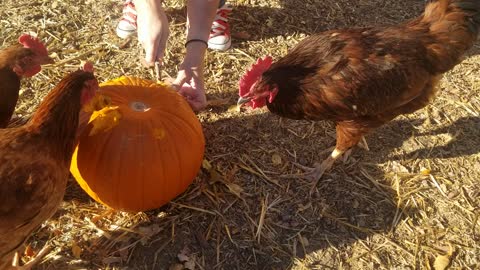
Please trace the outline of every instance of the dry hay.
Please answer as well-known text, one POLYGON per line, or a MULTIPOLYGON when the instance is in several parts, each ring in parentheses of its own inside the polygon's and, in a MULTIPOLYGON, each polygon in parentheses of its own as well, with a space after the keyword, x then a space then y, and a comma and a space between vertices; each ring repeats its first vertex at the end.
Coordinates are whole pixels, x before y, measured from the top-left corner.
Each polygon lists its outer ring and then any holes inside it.
MULTIPOLYGON (((36 269, 183 269, 294 269, 433 269, 434 261, 451 261, 451 269, 480 269, 479 183, 480 173, 480 105, 479 48, 478 43, 467 59, 443 78, 439 96, 429 107, 409 116, 399 118, 367 137, 371 152, 357 149, 346 163, 338 162, 319 184, 315 193, 309 197, 310 182, 294 177, 300 172, 295 163, 310 165, 326 156, 335 139, 332 123, 282 120, 264 111, 238 113, 227 109, 236 99, 238 77, 256 58, 268 54, 278 57, 304 37, 314 32, 337 27, 396 23, 420 13, 424 2, 419 0, 396 1, 392 0, 327 1, 272 0, 267 3, 257 0, 237 0, 231 21, 234 31, 233 49, 226 52, 209 52, 206 61, 206 75, 210 107, 198 115, 204 126, 207 144, 205 168, 187 191, 171 203, 155 211, 133 214, 113 212, 94 202, 71 180, 61 210, 30 239, 28 253, 39 249, 48 239, 55 248, 36 269)), ((142 68, 139 59, 141 49, 135 39, 125 43, 114 36, 114 26, 121 13, 121 1, 77 1, 3 0, 0 12, 1 46, 12 43, 21 32, 33 31, 47 42, 58 63, 45 68, 38 76, 24 81, 18 108, 19 114, 29 115, 52 86, 67 72, 77 67, 81 59, 93 61, 101 81, 125 74, 153 78, 153 71, 142 68)), ((183 52, 185 19, 183 3, 170 0, 168 13, 172 29, 163 77, 175 76, 183 52)))

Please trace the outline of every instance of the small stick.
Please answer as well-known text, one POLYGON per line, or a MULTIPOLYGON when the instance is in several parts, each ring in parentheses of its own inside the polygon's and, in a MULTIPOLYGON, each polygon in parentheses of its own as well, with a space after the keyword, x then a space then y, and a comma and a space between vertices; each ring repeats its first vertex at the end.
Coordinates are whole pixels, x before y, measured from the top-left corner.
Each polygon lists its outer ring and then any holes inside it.
POLYGON ((157 61, 154 63, 155 67, 155 73, 157 81, 161 81, 161 65, 159 61, 157 61))

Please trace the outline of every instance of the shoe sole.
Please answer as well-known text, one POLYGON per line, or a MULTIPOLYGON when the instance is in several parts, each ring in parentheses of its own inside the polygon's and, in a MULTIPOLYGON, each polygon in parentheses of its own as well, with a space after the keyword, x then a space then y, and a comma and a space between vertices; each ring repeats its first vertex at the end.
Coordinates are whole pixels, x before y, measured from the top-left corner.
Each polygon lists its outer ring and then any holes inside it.
POLYGON ((228 50, 231 46, 231 38, 227 43, 223 44, 216 44, 208 42, 208 48, 212 49, 213 50, 224 51, 228 50))
POLYGON ((121 29, 117 27, 116 29, 116 33, 119 38, 125 39, 130 37, 136 34, 136 30, 130 31, 126 31, 128 30, 121 29))

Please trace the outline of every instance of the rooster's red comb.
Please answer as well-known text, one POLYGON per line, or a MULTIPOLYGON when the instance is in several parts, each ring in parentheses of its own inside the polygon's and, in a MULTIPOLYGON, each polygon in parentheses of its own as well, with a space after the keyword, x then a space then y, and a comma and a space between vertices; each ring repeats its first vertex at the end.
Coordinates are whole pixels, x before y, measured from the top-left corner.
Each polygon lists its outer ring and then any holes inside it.
POLYGON ((18 42, 21 44, 26 48, 32 49, 34 51, 38 54, 40 55, 47 56, 48 54, 47 50, 45 46, 39 39, 27 34, 23 34, 19 37, 18 42))
POLYGON ((92 63, 87 61, 86 62, 82 62, 82 66, 81 69, 87 72, 93 73, 94 71, 94 67, 92 63))
POLYGON ((272 63, 272 59, 270 56, 266 56, 263 58, 259 58, 256 63, 253 64, 241 78, 239 82, 239 96, 242 97, 249 93, 250 89, 252 86, 271 65, 272 63))

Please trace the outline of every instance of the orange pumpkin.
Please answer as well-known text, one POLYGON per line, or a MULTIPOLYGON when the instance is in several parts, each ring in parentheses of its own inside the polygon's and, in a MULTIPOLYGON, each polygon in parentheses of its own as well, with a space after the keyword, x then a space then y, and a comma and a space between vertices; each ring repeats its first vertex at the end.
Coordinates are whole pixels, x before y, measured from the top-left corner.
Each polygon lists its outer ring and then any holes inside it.
POLYGON ((72 174, 80 185, 93 199, 114 209, 133 212, 149 210, 160 207, 185 191, 192 182, 200 169, 203 158, 205 143, 201 125, 196 116, 182 96, 165 85, 133 77, 123 77, 100 84, 100 89, 90 108, 90 113, 82 113, 79 124, 85 126, 80 131, 78 144, 74 152, 70 169, 72 174))

